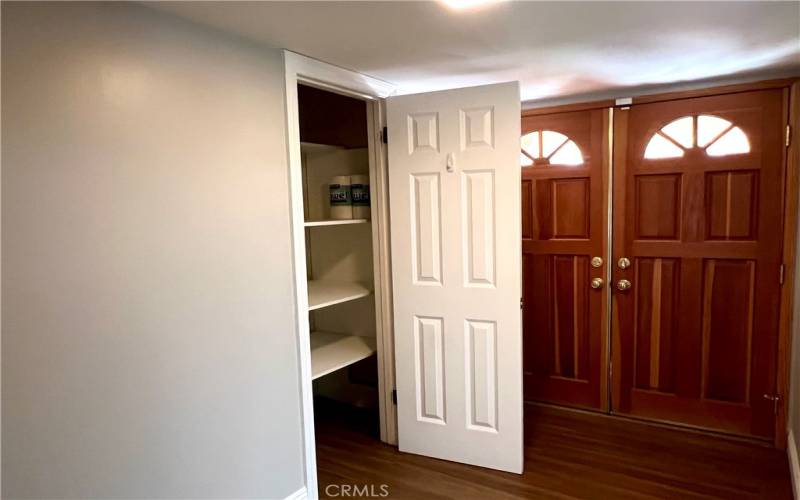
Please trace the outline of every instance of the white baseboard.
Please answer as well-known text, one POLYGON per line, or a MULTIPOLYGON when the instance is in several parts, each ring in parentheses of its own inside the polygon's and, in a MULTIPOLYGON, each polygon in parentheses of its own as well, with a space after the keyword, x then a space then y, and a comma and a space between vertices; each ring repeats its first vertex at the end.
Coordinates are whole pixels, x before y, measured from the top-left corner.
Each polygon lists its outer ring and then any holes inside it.
POLYGON ((789 462, 790 472, 793 488, 793 492, 795 500, 800 499, 800 460, 798 456, 798 450, 793 431, 790 429, 788 433, 788 442, 787 451, 789 462))
POLYGON ((305 486, 303 486, 298 490, 286 497, 284 500, 305 500, 308 498, 307 494, 307 490, 305 486))

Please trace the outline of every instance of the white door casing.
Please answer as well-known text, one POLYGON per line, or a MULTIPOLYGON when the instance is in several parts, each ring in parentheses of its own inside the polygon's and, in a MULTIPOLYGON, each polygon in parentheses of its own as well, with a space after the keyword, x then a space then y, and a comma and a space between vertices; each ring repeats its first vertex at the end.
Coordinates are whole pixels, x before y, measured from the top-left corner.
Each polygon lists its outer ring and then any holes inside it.
POLYGON ((392 263, 399 449, 403 451, 518 473, 523 469, 523 425, 521 316, 521 226, 519 144, 521 114, 518 82, 387 98, 387 110, 392 263))
MULTIPOLYGON (((372 217, 374 249, 381 248, 380 253, 375 254, 375 296, 381 318, 385 318, 383 308, 388 308, 390 301, 388 286, 384 280, 388 277, 389 255, 384 251, 388 223, 383 207, 386 191, 383 172, 385 168, 382 149, 377 145, 374 137, 382 125, 382 112, 378 102, 394 92, 394 86, 383 81, 284 50, 287 130, 287 147, 289 162, 289 180, 293 255, 295 306, 301 389, 301 403, 303 414, 303 438, 305 489, 310 500, 318 498, 317 470, 314 425, 313 397, 307 284, 305 224, 303 197, 303 183, 297 85, 303 83, 373 102, 374 106, 368 104, 368 130, 370 134, 370 154, 371 196, 376 202, 372 217), (379 276, 382 284, 377 283, 379 276)), ((393 407, 384 403, 391 398, 387 390, 393 382, 393 352, 386 346, 391 344, 391 331, 376 323, 378 353, 381 418, 381 438, 393 442, 393 407)))

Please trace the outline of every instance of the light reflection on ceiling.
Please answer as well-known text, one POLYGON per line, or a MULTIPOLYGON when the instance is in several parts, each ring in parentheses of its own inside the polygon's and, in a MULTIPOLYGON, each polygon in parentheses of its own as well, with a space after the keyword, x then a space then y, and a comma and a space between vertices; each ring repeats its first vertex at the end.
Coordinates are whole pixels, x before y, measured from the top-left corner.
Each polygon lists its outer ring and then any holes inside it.
POLYGON ((800 2, 499 2, 457 12, 438 2, 167 2, 147 5, 275 47, 282 47, 394 83, 402 94, 512 80, 521 80, 523 100, 551 100, 579 96, 619 95, 623 91, 673 83, 747 76, 780 76, 800 73, 800 2))

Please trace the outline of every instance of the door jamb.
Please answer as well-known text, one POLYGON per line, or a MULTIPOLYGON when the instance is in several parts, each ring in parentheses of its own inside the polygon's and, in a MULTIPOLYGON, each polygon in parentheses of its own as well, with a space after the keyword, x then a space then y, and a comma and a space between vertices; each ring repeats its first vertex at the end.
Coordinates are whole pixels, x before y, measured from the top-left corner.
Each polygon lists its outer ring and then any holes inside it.
POLYGON ((613 393, 612 388, 614 363, 611 357, 612 351, 613 286, 614 251, 613 218, 614 158, 614 143, 615 111, 614 107, 608 107, 604 112, 603 124, 605 128, 603 140, 603 154, 604 162, 602 175, 604 191, 604 199, 606 203, 603 219, 606 225, 605 231, 603 235, 606 266, 604 270, 604 277, 606 285, 606 297, 602 317, 603 321, 602 328, 603 336, 602 347, 603 357, 601 361, 602 373, 601 377, 602 403, 602 409, 605 414, 611 414, 613 406, 613 393))
POLYGON ((800 80, 794 80, 788 88, 788 124, 791 128, 791 135, 786 149, 785 170, 784 234, 782 263, 784 267, 784 280, 781 291, 776 387, 776 394, 781 398, 776 417, 774 446, 779 449, 785 449, 787 445, 788 418, 791 384, 792 360, 792 344, 795 300, 795 291, 798 221, 798 190, 800 186, 800 125, 800 80))
POLYGON ((305 483, 308 499, 318 498, 310 344, 310 330, 308 318, 307 271, 305 251, 305 230, 303 208, 303 187, 297 85, 302 83, 367 101, 367 113, 370 154, 370 174, 377 174, 376 183, 371 183, 371 195, 379 203, 377 212, 373 217, 373 244, 379 243, 375 260, 376 338, 378 349, 379 375, 379 397, 381 413, 381 439, 396 441, 396 410, 390 399, 393 386, 394 360, 390 294, 389 296, 391 274, 383 275, 388 268, 388 213, 384 201, 388 193, 385 149, 376 137, 385 122, 385 115, 382 111, 382 100, 395 92, 395 87, 389 83, 288 51, 284 49, 287 144, 290 202, 290 221, 292 242, 296 329, 300 378, 305 483), (391 421, 390 429, 385 428, 384 421, 391 421), (393 438, 386 432, 390 430, 395 433, 393 438), (391 376, 387 379, 387 367, 391 376))

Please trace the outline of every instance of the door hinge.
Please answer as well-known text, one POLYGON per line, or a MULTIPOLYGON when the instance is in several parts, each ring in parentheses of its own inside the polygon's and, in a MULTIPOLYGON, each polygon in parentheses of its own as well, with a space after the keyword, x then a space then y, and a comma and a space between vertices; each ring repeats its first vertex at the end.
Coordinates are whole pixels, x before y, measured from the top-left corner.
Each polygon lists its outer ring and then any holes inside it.
POLYGON ((391 395, 391 397, 393 404, 397 405, 397 390, 395 389, 393 389, 391 395))
POLYGON ((523 309, 523 298, 520 298, 520 309, 523 309))
POLYGON ((781 264, 779 270, 779 284, 784 284, 785 266, 786 265, 781 264))
POLYGON ((763 396, 764 398, 773 402, 773 406, 774 414, 777 415, 778 413, 778 405, 781 399, 779 395, 771 394, 764 394, 763 396))
POLYGON ((785 145, 787 148, 790 144, 791 140, 791 125, 787 123, 786 128, 785 145))
POLYGON ((381 142, 385 144, 388 144, 388 131, 387 127, 384 126, 382 129, 381 134, 381 142))

